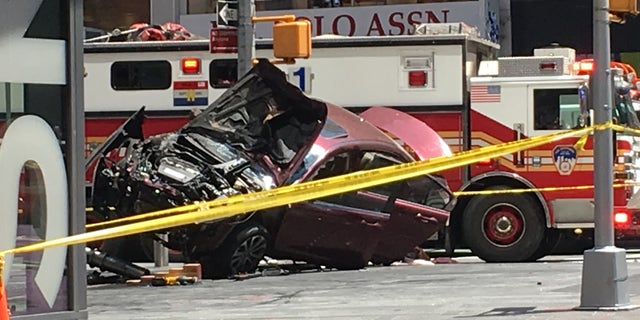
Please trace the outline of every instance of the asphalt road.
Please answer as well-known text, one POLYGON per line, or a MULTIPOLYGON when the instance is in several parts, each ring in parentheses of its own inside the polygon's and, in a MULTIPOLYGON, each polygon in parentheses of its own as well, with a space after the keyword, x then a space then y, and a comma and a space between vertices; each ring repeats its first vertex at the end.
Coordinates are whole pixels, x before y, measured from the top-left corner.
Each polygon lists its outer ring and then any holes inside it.
MULTIPOLYGON (((90 286, 88 290, 89 319, 104 320, 137 319, 361 319, 616 319, 640 319, 640 309, 620 311, 577 311, 573 309, 580 305, 582 270, 581 256, 552 256, 535 263, 501 264, 487 264, 474 257, 457 257, 458 263, 415 266, 372 267, 357 271, 308 271, 277 276, 265 276, 244 280, 206 280, 197 285, 157 287, 136 287, 114 284, 90 286)), ((629 296, 632 305, 640 305, 640 254, 627 252, 629 296)))

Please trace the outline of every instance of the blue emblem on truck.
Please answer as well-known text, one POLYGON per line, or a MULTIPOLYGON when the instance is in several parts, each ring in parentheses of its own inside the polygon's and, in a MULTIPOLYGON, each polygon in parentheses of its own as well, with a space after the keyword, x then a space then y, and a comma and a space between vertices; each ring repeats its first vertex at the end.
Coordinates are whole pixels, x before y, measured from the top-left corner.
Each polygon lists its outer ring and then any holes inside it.
POLYGON ((558 146, 553 149, 553 161, 556 168, 558 172, 562 175, 570 175, 575 167, 577 162, 577 154, 576 149, 572 146, 558 146))

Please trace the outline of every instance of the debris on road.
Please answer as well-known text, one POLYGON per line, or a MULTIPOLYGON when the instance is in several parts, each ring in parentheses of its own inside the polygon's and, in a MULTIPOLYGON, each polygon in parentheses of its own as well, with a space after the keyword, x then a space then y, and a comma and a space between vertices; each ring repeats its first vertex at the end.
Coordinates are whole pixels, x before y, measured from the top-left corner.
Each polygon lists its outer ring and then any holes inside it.
POLYGON ((156 271, 149 275, 142 276, 138 279, 131 279, 126 281, 126 285, 136 286, 140 285, 147 286, 156 286, 179 285, 187 285, 199 283, 202 278, 202 269, 200 263, 189 263, 179 268, 171 268, 166 271, 156 271))

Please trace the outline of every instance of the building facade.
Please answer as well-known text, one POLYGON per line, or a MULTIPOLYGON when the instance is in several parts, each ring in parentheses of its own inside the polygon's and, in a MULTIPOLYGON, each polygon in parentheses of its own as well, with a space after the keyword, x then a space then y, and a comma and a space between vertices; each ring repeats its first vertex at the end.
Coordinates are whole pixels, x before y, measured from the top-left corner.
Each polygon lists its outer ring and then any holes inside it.
MULTIPOLYGON (((269 15, 294 14, 299 18, 305 18, 311 21, 314 35, 333 34, 354 36, 411 34, 414 24, 430 22, 438 23, 453 22, 463 22, 478 29, 481 35, 496 42, 510 38, 501 32, 500 17, 500 2, 505 0, 470 0, 462 1, 422 0, 272 0, 270 1, 255 1, 256 15, 269 15)), ((85 21, 87 27, 110 31, 116 28, 127 28, 135 22, 149 22, 154 25, 170 21, 178 21, 194 34, 207 38, 212 21, 216 21, 216 10, 232 1, 192 0, 151 0, 131 2, 121 1, 110 1, 108 6, 97 0, 85 0, 85 21)), ((271 38, 271 26, 267 24, 257 24, 255 32, 257 38, 271 38)))

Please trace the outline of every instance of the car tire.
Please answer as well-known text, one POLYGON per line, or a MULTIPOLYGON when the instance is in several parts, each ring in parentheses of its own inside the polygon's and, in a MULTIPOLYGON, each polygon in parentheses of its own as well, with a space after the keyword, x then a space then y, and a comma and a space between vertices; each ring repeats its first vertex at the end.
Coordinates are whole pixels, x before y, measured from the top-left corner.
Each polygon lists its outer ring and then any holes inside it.
MULTIPOLYGON (((464 212, 463 219, 463 233, 466 243, 470 248, 473 254, 488 262, 521 262, 535 260, 543 243, 545 235, 545 226, 543 214, 530 197, 520 194, 493 194, 495 195, 477 196, 470 200, 464 212)), ((508 189, 504 186, 492 189, 508 189)))
POLYGON ((256 271, 259 263, 263 259, 267 249, 269 238, 268 232, 264 226, 256 223, 250 223, 243 225, 237 226, 227 237, 223 244, 209 256, 201 258, 203 277, 216 279, 228 277, 239 274, 252 273, 256 271))

